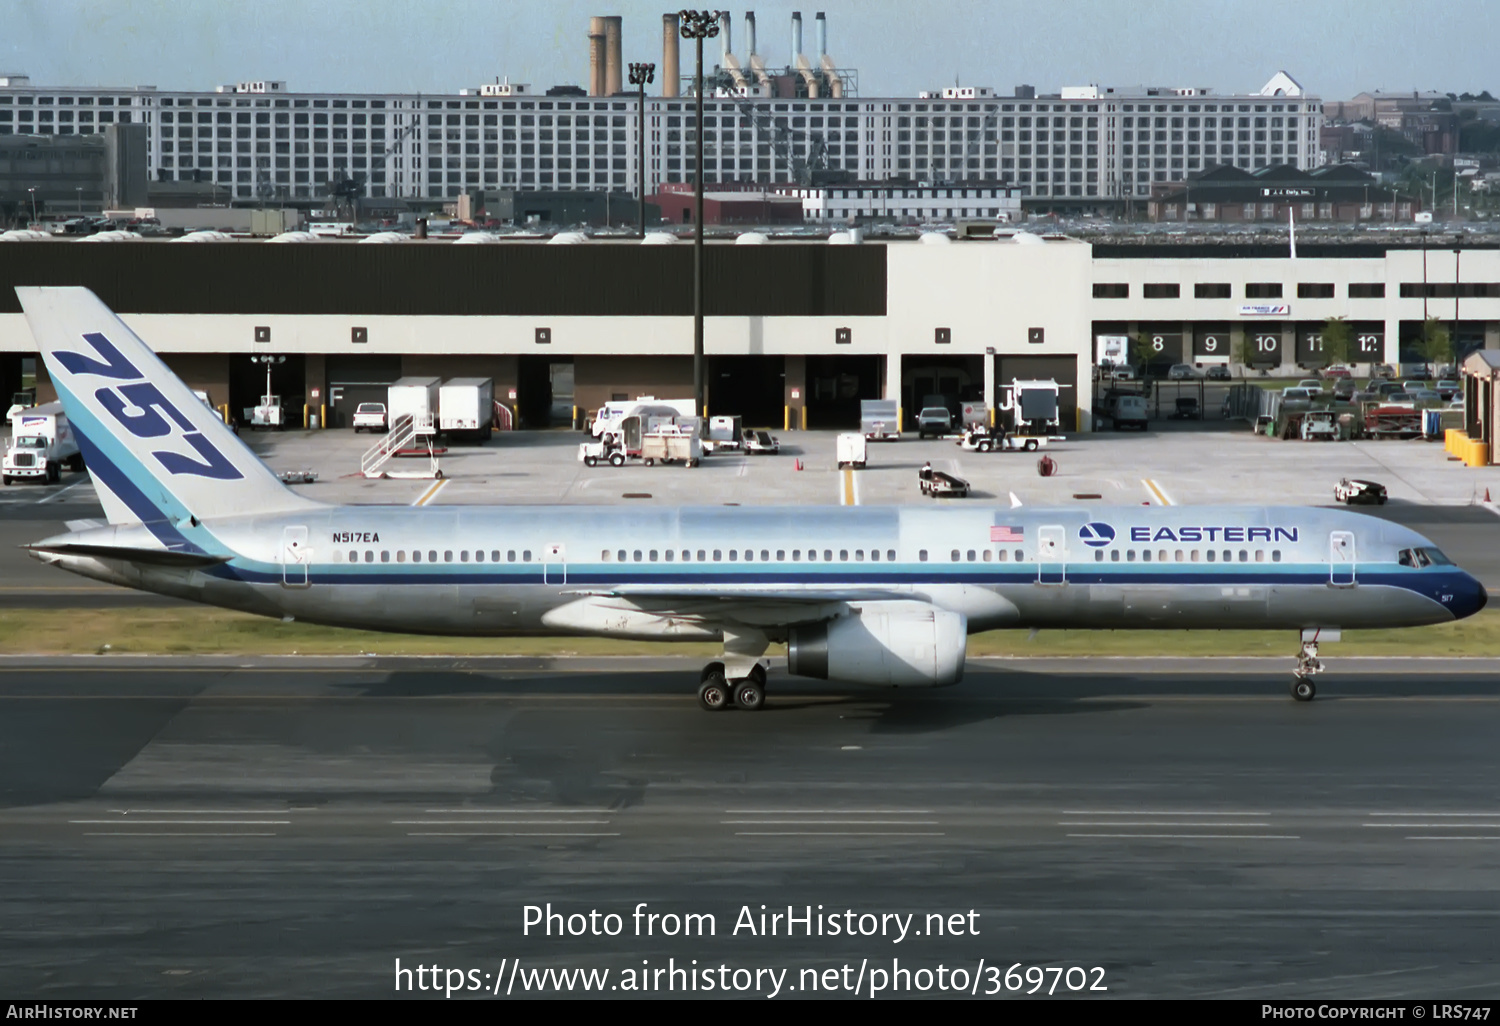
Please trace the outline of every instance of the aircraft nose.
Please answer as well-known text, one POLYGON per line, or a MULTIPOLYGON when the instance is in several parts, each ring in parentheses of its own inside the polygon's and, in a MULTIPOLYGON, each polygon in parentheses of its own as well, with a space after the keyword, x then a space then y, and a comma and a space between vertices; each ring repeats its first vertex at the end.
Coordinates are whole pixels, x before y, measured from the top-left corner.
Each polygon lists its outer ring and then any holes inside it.
POLYGON ((1455 610, 1456 618, 1463 618, 1474 615, 1480 611, 1487 605, 1488 597, 1487 590, 1478 580, 1470 577, 1469 582, 1471 586, 1460 600, 1462 605, 1455 610))

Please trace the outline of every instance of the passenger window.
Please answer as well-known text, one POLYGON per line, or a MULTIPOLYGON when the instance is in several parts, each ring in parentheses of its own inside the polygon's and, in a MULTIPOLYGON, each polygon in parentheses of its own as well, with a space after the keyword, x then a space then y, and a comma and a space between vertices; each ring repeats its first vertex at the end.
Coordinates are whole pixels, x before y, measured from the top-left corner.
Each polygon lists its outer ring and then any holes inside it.
POLYGON ((443 561, 450 564, 453 560, 453 552, 450 550, 445 550, 443 554, 443 561))
POLYGON ((490 561, 498 563, 500 560, 500 554, 499 550, 492 550, 491 552, 490 561))
POLYGON ((761 550, 760 555, 760 560, 763 562, 769 561, 769 550, 761 550))
POLYGON ((928 551, 924 549, 919 551, 918 557, 919 561, 924 562, 928 561, 928 551))
POLYGON ((1215 562, 1215 554, 1214 550, 1206 550, 1206 558, 1208 562, 1215 562))
POLYGON ((1120 550, 1110 550, 1110 560, 1116 562, 1120 561, 1120 550))
POLYGON ((967 561, 972 562, 976 561, 976 550, 967 550, 967 561))
MULTIPOLYGON (((1007 561, 1008 554, 1007 550, 1002 549, 998 551, 998 559, 1001 563, 1007 561)), ((1098 554, 1102 560, 1102 551, 1098 554)))
POLYGON ((412 562, 417 563, 422 562, 422 553, 419 549, 412 552, 412 562))
POLYGON ((896 560, 896 555, 895 550, 887 550, 887 560, 892 562, 896 560))
POLYGON ((611 558, 611 554, 610 550, 602 550, 601 555, 601 561, 605 562, 609 562, 611 558))
POLYGON ((779 562, 784 562, 786 557, 785 556, 785 550, 777 550, 776 555, 776 560, 779 562))
POLYGON ((847 562, 849 559, 849 555, 848 550, 840 550, 839 556, 840 562, 847 562))
POLYGON ((633 559, 636 563, 642 561, 642 550, 633 550, 633 559))
MULTIPOLYGON (((1102 562, 1104 559, 1104 554, 1102 550, 1095 549, 1095 556, 1096 562, 1102 562)), ((1001 554, 1003 555, 1003 551, 1001 554)))
POLYGON ((368 563, 373 562, 374 558, 374 554, 372 550, 366 550, 364 562, 368 563))
POLYGON ((1247 550, 1239 550, 1238 554, 1238 558, 1240 562, 1248 562, 1248 554, 1247 550))
POLYGON ((390 562, 390 552, 387 550, 382 550, 380 556, 380 560, 382 563, 386 563, 390 562))
POLYGON ((350 563, 356 563, 358 560, 358 552, 355 550, 350 550, 349 552, 348 559, 350 563))
POLYGON ((801 557, 801 550, 792 550, 792 561, 796 562, 800 561, 801 557))
POLYGON ((958 562, 960 559, 960 550, 951 550, 951 562, 958 562))
POLYGON ((1281 562, 1281 554, 1280 550, 1272 550, 1272 562, 1281 562))
POLYGON ((716 562, 721 561, 722 557, 722 550, 713 550, 712 559, 716 562))
POLYGON ((649 550, 649 560, 652 562, 656 562, 658 559, 658 550, 649 550))
POLYGON ((706 551, 704 550, 697 550, 696 557, 696 561, 702 562, 705 561, 706 551))
POLYGON ((832 561, 832 550, 823 550, 823 559, 825 562, 832 561))
POLYGON ((1127 561, 1134 562, 1136 558, 1136 550, 1128 550, 1126 557, 1127 561))
POLYGON ((674 556, 675 554, 673 550, 664 550, 664 558, 666 562, 670 562, 674 561, 674 556))
POLYGON ((1180 562, 1185 561, 1185 555, 1184 550, 1175 550, 1175 561, 1180 562))
POLYGON ((404 563, 405 561, 406 554, 404 550, 396 550, 396 563, 404 563))
POLYGON ((1222 562, 1232 562, 1233 554, 1231 550, 1223 550, 1222 555, 1222 562))
POLYGON ((1152 555, 1151 550, 1142 550, 1142 561, 1151 561, 1152 555))
POLYGON ((1168 561, 1168 551, 1163 549, 1164 550, 1158 550, 1157 557, 1157 562, 1164 562, 1168 561))
POLYGON ((532 558, 531 550, 523 550, 522 555, 522 562, 530 562, 532 558))
MULTIPOLYGON (((509 550, 507 553, 507 558, 508 562, 516 562, 516 552, 513 550, 509 550)), ((621 554, 623 559, 623 552, 622 554, 621 554)))
POLYGON ((469 560, 469 550, 462 550, 460 553, 460 562, 467 563, 469 560))
POLYGON ((627 552, 624 550, 618 550, 618 560, 622 562, 627 561, 627 552))
POLYGON ((729 561, 737 561, 737 550, 729 550, 728 553, 729 561))
POLYGON ((1264 562, 1265 554, 1264 550, 1255 550, 1255 562, 1264 562))
POLYGON ((474 555, 475 561, 480 563, 484 562, 484 550, 475 550, 474 555))
POLYGON ((1190 561, 1195 562, 1199 561, 1199 550, 1191 550, 1190 555, 1190 561))
POLYGON ((990 550, 983 550, 982 555, 982 559, 985 563, 991 561, 992 555, 990 550))

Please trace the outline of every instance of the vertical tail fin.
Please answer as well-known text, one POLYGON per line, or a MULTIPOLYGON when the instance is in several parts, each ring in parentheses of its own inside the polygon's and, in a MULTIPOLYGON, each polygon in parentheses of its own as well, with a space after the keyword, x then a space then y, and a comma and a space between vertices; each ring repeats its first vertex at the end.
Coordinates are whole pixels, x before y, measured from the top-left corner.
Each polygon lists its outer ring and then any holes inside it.
POLYGON ((320 505, 291 492, 96 295, 84 287, 16 287, 19 300, 111 523, 180 521, 262 512, 286 512, 320 505))

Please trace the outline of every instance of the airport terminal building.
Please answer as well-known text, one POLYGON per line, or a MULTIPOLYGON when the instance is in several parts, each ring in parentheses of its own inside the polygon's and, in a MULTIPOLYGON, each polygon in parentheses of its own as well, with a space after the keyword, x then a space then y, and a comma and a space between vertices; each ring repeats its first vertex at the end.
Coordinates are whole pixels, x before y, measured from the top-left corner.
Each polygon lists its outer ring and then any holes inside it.
MULTIPOLYGON (((711 241, 705 252, 709 412, 742 415, 749 426, 832 428, 855 425, 861 398, 898 398, 907 414, 929 393, 994 403, 1000 387, 1016 378, 1051 378, 1063 385, 1063 424, 1089 430, 1101 336, 1144 336, 1154 364, 1235 362, 1266 373, 1299 376, 1323 363, 1319 331, 1329 317, 1346 317, 1355 329, 1361 362, 1415 360, 1424 317, 1440 318, 1454 335, 1459 358, 1476 349, 1500 349, 1500 250, 1467 244, 1462 250, 1387 242, 1303 244, 1293 260, 1282 243, 1097 243, 1018 232, 998 239, 870 242, 850 246, 800 241, 751 246, 711 241)), ((86 285, 102 296, 189 383, 235 411, 254 405, 267 380, 258 356, 276 356, 271 387, 293 409, 305 404, 331 427, 345 426, 357 401, 381 398, 399 376, 489 377, 526 426, 547 425, 558 402, 590 410, 617 398, 689 396, 692 386, 691 247, 603 241, 564 246, 533 240, 472 247, 435 239, 380 247, 333 241, 300 245, 36 242, 0 246, 0 392, 12 391, 35 348, 10 285, 86 285)))

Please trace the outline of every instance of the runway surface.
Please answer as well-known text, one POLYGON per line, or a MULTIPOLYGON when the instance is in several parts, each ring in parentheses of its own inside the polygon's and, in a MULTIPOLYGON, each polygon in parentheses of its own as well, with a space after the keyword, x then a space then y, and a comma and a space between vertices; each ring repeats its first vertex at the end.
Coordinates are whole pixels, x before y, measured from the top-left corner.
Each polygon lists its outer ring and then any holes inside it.
POLYGON ((1116 660, 982 662, 958 688, 903 695, 774 680, 765 712, 703 714, 690 698, 696 669, 678 661, 83 660, 0 662, 0 991, 19 997, 380 996, 394 992, 396 962, 476 970, 486 989, 516 966, 610 969, 677 966, 786 969, 793 988, 803 969, 883 969, 992 966, 1101 967, 1109 996, 1347 997, 1494 997, 1500 928, 1500 680, 1495 662, 1334 660, 1312 705, 1286 698, 1286 669, 1268 661, 1116 660), (742 907, 865 913, 960 915, 961 936, 765 937, 730 933, 742 907), (620 913, 620 937, 522 935, 523 906, 551 902, 555 911, 620 913), (635 937, 630 913, 642 901, 650 913, 714 913, 714 937, 635 937))

